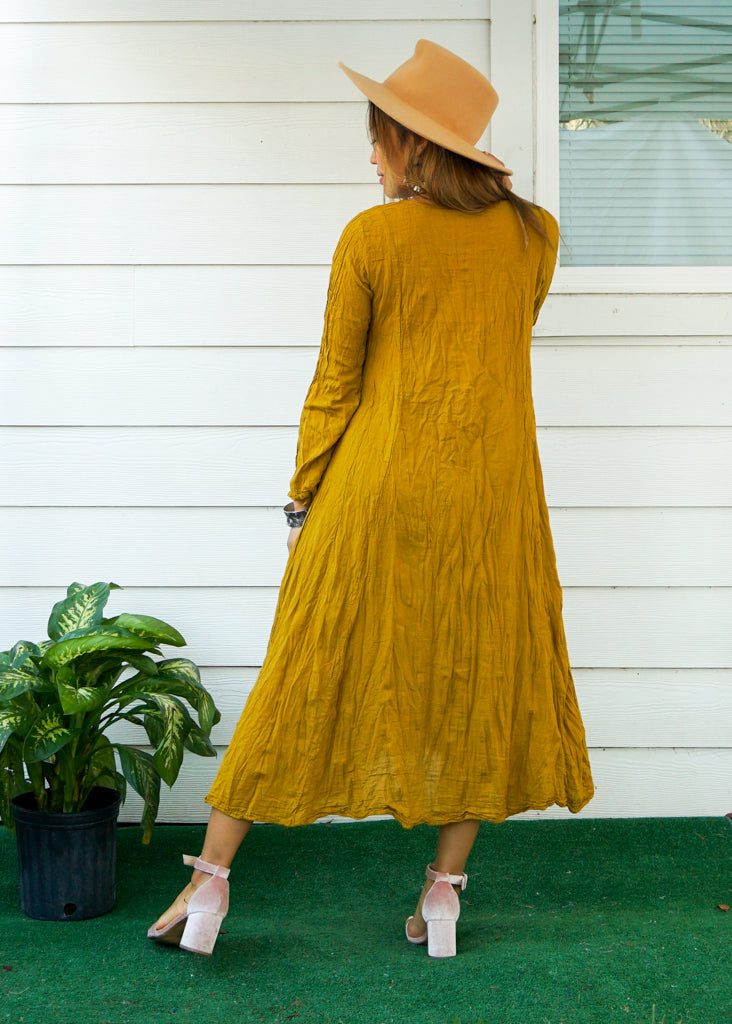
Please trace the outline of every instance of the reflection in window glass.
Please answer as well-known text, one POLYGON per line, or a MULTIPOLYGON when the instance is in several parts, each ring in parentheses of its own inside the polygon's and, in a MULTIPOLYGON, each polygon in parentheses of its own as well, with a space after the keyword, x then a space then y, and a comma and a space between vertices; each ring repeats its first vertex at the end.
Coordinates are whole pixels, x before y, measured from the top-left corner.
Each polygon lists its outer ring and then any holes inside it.
POLYGON ((589 0, 560 1, 560 221, 562 233, 561 262, 563 266, 694 265, 732 265, 732 3, 728 0, 589 0))

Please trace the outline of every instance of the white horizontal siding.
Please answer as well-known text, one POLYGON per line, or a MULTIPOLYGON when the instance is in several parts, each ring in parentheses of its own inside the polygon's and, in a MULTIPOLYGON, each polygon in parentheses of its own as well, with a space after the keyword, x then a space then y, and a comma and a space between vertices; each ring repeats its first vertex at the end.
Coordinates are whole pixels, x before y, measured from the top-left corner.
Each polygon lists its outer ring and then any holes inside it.
MULTIPOLYGON (((59 348, 41 351, 31 348, 8 348, 3 355, 0 401, 5 425, 36 425, 41 408, 44 426, 257 425, 298 425, 300 411, 317 361, 318 345, 303 347, 251 345, 225 348, 59 348), (33 404, 29 404, 24 383, 33 379, 33 404), (111 378, 117 385, 112 392, 107 385, 111 378)), ((732 376, 732 345, 644 347, 627 343, 623 346, 564 346, 559 343, 537 347, 531 355, 535 411, 538 426, 732 426, 732 403, 729 399, 732 376)), ((317 340, 323 313, 319 307, 312 324, 312 340, 317 340)))
MULTIPOLYGON (((439 41, 490 73, 502 100, 485 144, 514 167, 517 190, 530 193, 533 174, 531 0, 422 0, 152 0, 7 0, 0 9, 0 137, 4 156, 0 170, 0 464, 4 485, 0 506, 0 648, 44 636, 50 609, 72 580, 118 582, 107 610, 148 611, 181 628, 189 646, 164 651, 196 660, 224 716, 213 736, 223 753, 262 662, 287 556, 281 507, 294 465, 297 420, 318 352, 330 256, 348 218, 380 200, 364 128, 365 101, 336 66, 338 59, 380 80, 410 55, 420 36, 439 41)), ((559 277, 541 313, 532 354, 532 376, 542 465, 563 594, 568 648, 587 731, 597 795, 582 816, 714 814, 730 811, 730 672, 732 437, 728 388, 732 342, 732 293, 696 272, 678 294, 625 294, 635 281, 629 270, 611 295, 599 275, 578 287, 559 277)), ((201 802, 220 761, 188 758, 174 791, 163 790, 161 821, 204 821, 209 809, 201 802)), ((131 794, 121 820, 139 817, 139 800, 131 794)))
POLYGON ((6 140, 0 172, 0 182, 13 184, 256 183, 288 184, 371 183, 375 180, 365 128, 365 101, 353 103, 201 103, 7 104, 0 107, 0 134, 6 140))
POLYGON ((446 19, 413 21, 315 22, 196 22, 0 24, 0 46, 5 58, 0 64, 0 103, 192 102, 359 102, 360 93, 338 66, 339 61, 380 81, 411 54, 419 37, 435 39, 487 73, 489 27, 486 20, 458 21, 446 19))
MULTIPOLYGON (((317 21, 363 21, 389 19, 402 20, 416 17, 414 0, 154 0, 24 0, 4 0, 0 10, 0 22, 62 22, 88 21, 92 22, 163 21, 290 21, 294 20, 317 21)), ((449 0, 450 20, 486 18, 489 6, 488 0, 449 0)), ((446 11, 445 0, 420 0, 419 15, 423 18, 444 18, 446 11)), ((499 0, 506 4, 513 0, 499 0)))
MULTIPOLYGON (((2 467, 5 501, 33 506, 96 505, 276 505, 285 496, 293 473, 297 427, 78 427, 6 427, 2 429, 2 467)), ((732 506, 732 427, 551 427, 537 429, 547 500, 551 505, 586 506, 732 506)))
MULTIPOLYGON (((730 663, 729 621, 732 610, 732 588, 694 587, 568 587, 564 592, 564 619, 572 667, 605 668, 729 669, 730 663)), ((168 621, 183 633, 188 646, 182 649, 166 648, 168 657, 178 652, 203 666, 262 666, 278 594, 277 587, 240 586, 141 588, 125 585, 123 578, 114 580, 125 589, 114 592, 108 606, 109 614, 124 611, 154 615, 168 621)), ((62 595, 58 588, 10 588, 0 588, 0 621, 12 640, 42 638, 52 606, 62 595)))
MULTIPOLYGON (((285 568, 287 555, 281 507, 104 507, 0 507, 0 537, 26 536, 28 545, 7 551, 2 578, 6 586, 53 586, 65 589, 73 578, 123 580, 130 586, 278 586, 285 568)), ((588 586, 601 587, 728 586, 732 575, 732 508, 587 508, 550 507, 551 527, 563 587, 588 586)))
POLYGON ((0 222, 5 226, 0 238, 0 264, 232 264, 329 264, 342 229, 355 214, 379 201, 378 185, 312 185, 296 188, 274 185, 183 185, 37 186, 7 185, 0 190, 0 222))
MULTIPOLYGON (((329 269, 326 265, 216 266, 0 266, 0 335, 7 346, 84 346, 105 349, 115 346, 318 346, 320 339, 329 269)), ((667 346, 670 340, 687 348, 703 344, 732 345, 732 294, 724 296, 672 295, 549 295, 535 330, 534 347, 591 343, 602 346, 626 346, 625 355, 644 345, 667 346)), ((685 395, 680 409, 706 400, 706 394, 685 395)), ((602 402, 601 378, 593 386, 594 400, 602 402)))
POLYGON ((176 347, 221 345, 238 346, 319 345, 329 266, 161 267, 112 267, 86 266, 0 267, 0 286, 5 297, 0 314, 0 333, 8 344, 17 345, 110 347, 116 345, 176 347))

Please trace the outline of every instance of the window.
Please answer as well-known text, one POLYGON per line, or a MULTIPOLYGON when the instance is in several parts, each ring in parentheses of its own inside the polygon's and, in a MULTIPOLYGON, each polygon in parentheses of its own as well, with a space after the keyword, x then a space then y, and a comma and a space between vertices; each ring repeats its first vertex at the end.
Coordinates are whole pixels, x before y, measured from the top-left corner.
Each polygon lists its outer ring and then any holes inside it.
POLYGON ((560 265, 566 267, 715 267, 732 265, 732 4, 725 0, 559 0, 559 217, 562 233, 560 265))

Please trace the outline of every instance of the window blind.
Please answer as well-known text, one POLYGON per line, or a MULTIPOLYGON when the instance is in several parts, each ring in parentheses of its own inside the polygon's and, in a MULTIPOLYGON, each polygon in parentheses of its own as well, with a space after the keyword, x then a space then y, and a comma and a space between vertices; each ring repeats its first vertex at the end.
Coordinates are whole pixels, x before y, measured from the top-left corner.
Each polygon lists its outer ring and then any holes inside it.
POLYGON ((560 196, 561 264, 567 266, 625 266, 732 265, 732 3, 728 0, 573 0, 560 4, 559 44, 560 102, 560 196))

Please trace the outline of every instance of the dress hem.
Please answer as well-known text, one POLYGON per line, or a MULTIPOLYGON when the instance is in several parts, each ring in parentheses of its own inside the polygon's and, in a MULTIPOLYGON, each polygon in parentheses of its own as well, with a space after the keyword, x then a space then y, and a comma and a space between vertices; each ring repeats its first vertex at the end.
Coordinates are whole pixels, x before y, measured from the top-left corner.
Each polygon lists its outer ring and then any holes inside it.
POLYGON ((475 810, 439 816, 430 819, 422 818, 411 819, 384 805, 371 807, 358 817, 354 818, 349 808, 341 806, 326 806, 308 816, 288 816, 257 813, 253 811, 242 813, 238 808, 234 814, 231 807, 212 801, 207 795, 203 801, 231 818, 292 827, 316 823, 320 819, 329 815, 336 815, 353 818, 355 822, 362 821, 367 817, 379 815, 391 815, 405 830, 421 824, 439 826, 469 820, 477 820, 500 824, 512 816, 532 810, 541 811, 553 806, 567 808, 573 815, 578 813, 594 798, 594 790, 589 796, 571 804, 554 798, 540 804, 524 804, 508 808, 504 814, 475 810))

